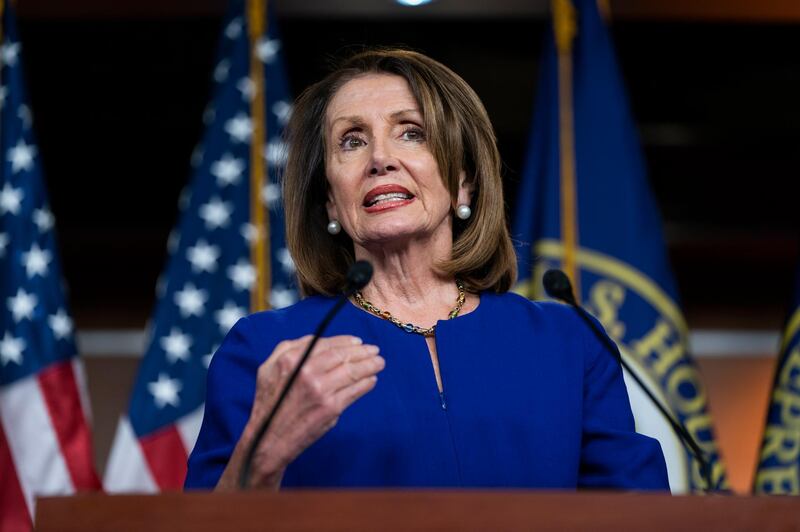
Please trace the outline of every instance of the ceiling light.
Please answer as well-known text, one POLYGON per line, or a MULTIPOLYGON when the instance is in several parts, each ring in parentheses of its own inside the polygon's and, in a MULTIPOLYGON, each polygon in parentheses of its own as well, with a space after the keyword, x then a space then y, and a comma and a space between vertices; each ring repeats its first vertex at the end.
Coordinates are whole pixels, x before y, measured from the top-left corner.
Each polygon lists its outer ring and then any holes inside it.
POLYGON ((433 0, 396 0, 396 3, 404 6, 415 7, 430 3, 433 0))

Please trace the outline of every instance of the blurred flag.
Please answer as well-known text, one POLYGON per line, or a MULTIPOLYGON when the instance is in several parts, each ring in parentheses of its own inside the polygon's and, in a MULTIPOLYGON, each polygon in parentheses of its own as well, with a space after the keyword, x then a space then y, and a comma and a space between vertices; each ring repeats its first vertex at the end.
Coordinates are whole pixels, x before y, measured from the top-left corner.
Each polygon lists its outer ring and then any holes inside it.
POLYGON ((94 469, 85 378, 76 348, 72 324, 64 295, 53 227, 55 222, 49 208, 22 75, 20 43, 12 10, 0 0, 0 34, 2 45, 0 49, 0 170, 0 530, 30 530, 35 495, 70 494, 80 490, 96 490, 101 486, 94 469))
POLYGON ((108 491, 156 491, 182 488, 186 470, 186 459, 194 444, 202 420, 206 373, 212 355, 234 322, 251 311, 290 305, 298 299, 293 284, 294 265, 285 247, 277 171, 286 161, 281 132, 292 110, 273 16, 269 18, 269 32, 265 32, 264 0, 234 0, 225 20, 218 61, 214 73, 214 97, 203 118, 208 126, 202 143, 193 156, 194 176, 182 198, 179 224, 169 239, 170 260, 157 288, 158 300, 149 333, 149 343, 138 373, 127 414, 120 421, 104 478, 108 491))
POLYGON ((758 494, 785 494, 800 495, 800 269, 798 269, 793 300, 793 307, 786 325, 781 345, 780 359, 776 371, 757 472, 755 480, 754 491, 758 494))
MULTIPOLYGON (((643 379, 667 404, 698 442, 712 463, 713 483, 719 486, 726 482, 706 405, 706 393, 687 351, 687 327, 677 302, 677 292, 668 264, 657 207, 648 184, 641 149, 607 28, 596 0, 552 0, 553 27, 547 39, 540 70, 533 127, 514 220, 513 237, 524 244, 518 248, 520 283, 516 290, 532 299, 542 297, 541 278, 546 269, 559 266, 573 279, 577 298, 598 318, 643 379)), ((627 382, 638 431, 659 439, 666 456, 671 487, 676 493, 705 487, 699 468, 634 381, 628 377, 627 382)))

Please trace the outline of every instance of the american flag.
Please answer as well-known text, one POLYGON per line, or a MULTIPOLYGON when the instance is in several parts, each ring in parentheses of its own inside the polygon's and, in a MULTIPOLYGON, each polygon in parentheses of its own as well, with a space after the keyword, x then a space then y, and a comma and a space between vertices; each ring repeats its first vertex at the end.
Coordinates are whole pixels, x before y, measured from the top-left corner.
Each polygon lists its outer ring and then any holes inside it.
POLYGON ((94 469, 84 371, 78 357, 71 320, 64 295, 54 233, 54 218, 49 208, 22 75, 21 48, 11 7, 0 2, 2 42, 0 50, 0 265, 0 530, 30 530, 35 496, 49 494, 70 494, 80 490, 99 490, 100 484, 94 469))
POLYGON ((204 116, 207 128, 203 141, 193 155, 194 178, 180 200, 180 221, 167 242, 170 256, 166 270, 157 287, 158 300, 149 334, 148 346, 138 373, 127 414, 120 420, 105 475, 105 487, 112 492, 127 491, 150 492, 182 488, 186 470, 186 459, 194 444, 202 420, 206 373, 211 357, 232 325, 251 310, 251 292, 256 287, 257 271, 251 259, 251 249, 260 231, 251 218, 251 196, 257 193, 261 209, 268 210, 271 276, 270 307, 279 308, 294 303, 298 297, 293 283, 294 265, 285 245, 277 172, 285 163, 285 149, 281 134, 292 110, 273 16, 266 33, 253 39, 244 0, 234 1, 224 22, 219 55, 214 72, 214 97, 204 116), (251 145, 256 127, 251 110, 259 92, 251 71, 251 52, 263 70, 265 141, 257 152, 269 170, 262 189, 251 191, 251 145))

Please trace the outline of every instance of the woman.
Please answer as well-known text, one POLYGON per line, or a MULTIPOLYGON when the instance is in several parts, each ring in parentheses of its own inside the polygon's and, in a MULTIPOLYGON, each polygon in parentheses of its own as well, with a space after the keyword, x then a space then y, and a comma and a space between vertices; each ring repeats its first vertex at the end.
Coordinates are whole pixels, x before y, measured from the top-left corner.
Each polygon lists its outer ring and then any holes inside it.
POLYGON ((189 462, 186 487, 234 488, 245 452, 317 325, 343 284, 345 272, 353 260, 368 260, 375 267, 372 282, 332 321, 328 337, 320 340, 254 456, 252 487, 276 489, 281 486, 409 486, 669 489, 664 461, 658 442, 636 433, 619 365, 566 306, 531 302, 508 292, 516 277, 514 253, 505 223, 499 157, 490 121, 476 94, 460 77, 432 59, 411 51, 387 50, 360 53, 299 97, 289 127, 291 148, 283 182, 288 240, 305 300, 287 309, 256 314, 238 322, 210 364, 204 424, 189 462))

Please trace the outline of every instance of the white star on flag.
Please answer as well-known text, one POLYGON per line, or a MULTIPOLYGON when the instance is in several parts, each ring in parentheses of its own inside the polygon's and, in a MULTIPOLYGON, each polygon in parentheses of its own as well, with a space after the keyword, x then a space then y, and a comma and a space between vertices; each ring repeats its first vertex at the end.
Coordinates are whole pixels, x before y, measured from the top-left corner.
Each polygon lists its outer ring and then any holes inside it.
POLYGON ((29 107, 25 104, 21 104, 18 109, 17 116, 22 122, 25 129, 30 129, 33 123, 33 119, 31 111, 29 107))
POLYGON ((192 316, 202 316, 205 310, 204 306, 208 299, 208 295, 207 291, 198 289, 191 283, 187 283, 181 291, 176 291, 174 297, 175 302, 180 309, 181 315, 185 318, 192 316))
POLYGON ((251 101, 255 93, 255 83, 248 77, 242 77, 237 83, 236 87, 242 94, 242 98, 246 101, 251 101))
POLYGON ((237 17, 232 20, 227 26, 224 31, 227 38, 233 40, 237 38, 241 33, 243 29, 242 21, 241 17, 237 17))
POLYGON ((64 309, 59 309, 57 313, 48 317, 48 321, 49 325, 53 331, 54 335, 57 340, 68 338, 71 334, 73 330, 73 323, 69 316, 66 313, 64 309))
POLYGON ((168 236, 167 245, 167 250, 169 254, 174 253, 177 249, 180 242, 180 236, 179 232, 177 228, 173 228, 170 232, 168 236))
POLYGON ((0 48, 0 53, 2 56, 2 63, 11 67, 15 66, 17 62, 20 50, 20 42, 11 42, 9 41, 2 45, 2 48, 0 48))
POLYGON ((0 258, 1 258, 5 256, 6 247, 8 244, 9 240, 8 236, 4 233, 0 233, 0 258))
POLYGON ((213 106, 209 105, 204 111, 202 120, 205 125, 209 125, 215 120, 216 116, 216 111, 213 106))
POLYGON ((194 168, 198 167, 202 163, 204 155, 204 151, 201 145, 197 145, 192 152, 190 159, 190 165, 194 168))
POLYGON ((176 379, 170 379, 165 373, 160 373, 157 381, 148 383, 148 390, 153 395, 156 406, 161 409, 168 404, 174 407, 178 407, 180 403, 179 392, 182 388, 181 382, 176 379))
POLYGON ((240 112, 236 117, 229 119, 225 124, 224 128, 234 142, 245 143, 249 141, 253 131, 253 127, 251 119, 246 115, 240 112))
POLYGON ((51 212, 47 207, 44 207, 40 209, 35 209, 33 213, 33 220, 38 229, 40 233, 44 233, 51 229, 54 224, 54 220, 53 216, 51 212))
POLYGON ((218 83, 223 83, 227 78, 229 73, 230 67, 230 62, 226 59, 222 59, 216 66, 213 73, 214 80, 218 83))
POLYGON ((209 230, 227 226, 232 210, 228 203, 222 201, 218 198, 212 198, 209 202, 201 206, 199 210, 199 216, 205 221, 206 227, 209 230))
POLYGON ((167 283, 165 275, 162 273, 157 280, 155 289, 156 295, 159 299, 163 297, 166 291, 166 285, 167 283))
POLYGON ((294 273, 296 271, 296 267, 292 257, 288 249, 286 248, 280 248, 276 254, 278 260, 285 271, 290 274, 294 273))
POLYGON ((246 316, 246 309, 237 306, 233 301, 226 302, 224 307, 215 313, 215 318, 220 327, 220 329, 225 335, 239 319, 246 316))
POLYGON ((166 353, 168 361, 173 364, 179 360, 186 361, 189 357, 189 350, 192 343, 192 339, 188 335, 184 334, 177 328, 173 327, 168 336, 160 338, 160 344, 166 353))
POLYGON ((288 160, 288 148, 286 143, 279 139, 270 139, 264 148, 263 155, 270 165, 283 168, 288 160))
POLYGON ((16 145, 8 150, 7 155, 7 160, 12 164, 12 173, 16 173, 22 170, 30 171, 33 166, 33 158, 37 151, 35 146, 31 145, 27 145, 23 139, 19 139, 16 145))
POLYGON ((244 259, 240 259, 237 264, 229 267, 227 271, 229 277, 232 281, 235 288, 240 291, 243 290, 249 290, 256 278, 255 270, 248 260, 244 259))
POLYGON ((22 261, 29 279, 37 275, 44 276, 47 274, 49 262, 52 260, 52 254, 47 250, 42 250, 37 243, 34 243, 29 251, 22 254, 22 261))
POLYGON ((213 163, 210 168, 210 173, 216 177, 218 186, 222 187, 226 185, 236 185, 240 180, 242 173, 245 169, 245 165, 243 160, 235 158, 231 154, 227 153, 221 159, 213 163))
POLYGON ((189 206, 191 200, 192 194, 191 189, 187 186, 182 189, 180 194, 178 203, 179 205, 179 209, 184 210, 189 206))
POLYGON ((272 208, 276 207, 281 198, 281 191, 280 186, 274 183, 267 183, 262 190, 262 200, 267 207, 272 208))
POLYGON ((272 107, 272 112, 276 117, 278 121, 279 125, 283 126, 287 124, 291 115, 293 108, 291 104, 283 100, 281 100, 274 103, 272 107))
POLYGON ((255 241, 258 235, 258 228, 254 224, 248 223, 244 223, 240 229, 240 233, 247 243, 251 243, 255 241))
POLYGON ((4 367, 10 362, 13 362, 18 365, 21 365, 22 361, 22 353, 26 346, 25 342, 23 338, 15 338, 7 331, 6 331, 2 340, 0 340, 0 361, 4 367))
POLYGON ((271 63, 275 58, 281 46, 280 40, 275 39, 261 38, 256 46, 256 55, 261 61, 267 64, 271 63))
POLYGON ((21 288, 19 288, 15 296, 8 298, 7 302, 9 310, 12 312, 14 321, 19 322, 23 319, 32 319, 33 311, 36 306, 38 301, 35 295, 27 293, 21 288))
POLYGON ((14 215, 18 214, 24 194, 22 190, 18 188, 16 189, 11 186, 7 181, 0 192, 0 215, 7 213, 10 213, 14 215))
POLYGON ((297 300, 296 294, 293 290, 282 287, 282 286, 277 285, 273 287, 270 296, 270 304, 273 308, 278 309, 293 305, 297 300))
POLYGON ((219 247, 210 245, 206 241, 201 239, 196 245, 187 249, 187 258, 192 265, 193 270, 198 273, 203 271, 213 273, 217 267, 217 261, 220 255, 219 247))

